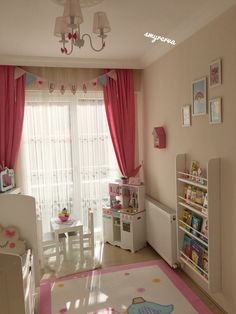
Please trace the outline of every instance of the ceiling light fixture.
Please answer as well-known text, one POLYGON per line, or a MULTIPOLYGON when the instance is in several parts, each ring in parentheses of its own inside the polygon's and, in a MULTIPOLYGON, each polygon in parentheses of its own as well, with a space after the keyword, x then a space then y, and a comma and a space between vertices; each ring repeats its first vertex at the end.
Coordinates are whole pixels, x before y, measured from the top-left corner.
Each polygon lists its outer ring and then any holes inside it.
POLYGON ((64 54, 69 55, 73 52, 74 46, 81 48, 85 44, 84 38, 88 37, 91 47, 94 51, 99 52, 104 49, 105 45, 104 39, 107 37, 106 33, 110 32, 111 28, 106 14, 105 12, 94 12, 93 29, 93 33, 97 34, 97 36, 101 38, 101 47, 97 49, 93 45, 91 35, 87 33, 81 34, 80 25, 83 21, 83 17, 80 4, 80 0, 66 0, 64 6, 64 11, 63 16, 57 17, 55 22, 54 35, 60 38, 59 42, 62 44, 61 51, 64 54), (67 45, 68 43, 70 47, 68 50, 67 45))

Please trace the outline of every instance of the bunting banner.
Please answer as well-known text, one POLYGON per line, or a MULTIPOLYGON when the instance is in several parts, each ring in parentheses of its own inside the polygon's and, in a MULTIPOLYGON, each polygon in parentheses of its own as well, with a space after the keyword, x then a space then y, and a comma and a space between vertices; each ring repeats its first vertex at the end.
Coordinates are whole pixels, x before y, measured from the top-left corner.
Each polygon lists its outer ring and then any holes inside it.
POLYGON ((103 87, 107 86, 109 77, 115 81, 117 81, 117 75, 115 70, 112 70, 108 72, 90 80, 70 83, 58 81, 50 81, 44 78, 38 76, 32 73, 28 72, 24 70, 19 67, 16 67, 15 70, 15 76, 14 74, 15 79, 19 78, 20 77, 25 74, 26 74, 26 79, 25 81, 27 86, 33 83, 43 87, 47 86, 49 93, 53 93, 55 90, 59 90, 62 95, 64 94, 66 90, 70 90, 73 95, 75 95, 78 90, 82 90, 85 94, 89 88, 89 86, 93 87, 93 88, 99 85, 103 87))
POLYGON ((107 74, 104 74, 98 77, 98 79, 99 83, 103 86, 106 86, 107 84, 107 74))
POLYGON ((19 67, 15 67, 14 78, 15 80, 19 78, 27 72, 19 67))
POLYGON ((34 75, 28 72, 26 72, 26 78, 25 83, 26 81, 26 86, 30 84, 35 81, 36 81, 37 77, 34 75))
POLYGON ((111 71, 107 73, 107 76, 111 78, 116 81, 117 81, 117 75, 116 71, 111 71))

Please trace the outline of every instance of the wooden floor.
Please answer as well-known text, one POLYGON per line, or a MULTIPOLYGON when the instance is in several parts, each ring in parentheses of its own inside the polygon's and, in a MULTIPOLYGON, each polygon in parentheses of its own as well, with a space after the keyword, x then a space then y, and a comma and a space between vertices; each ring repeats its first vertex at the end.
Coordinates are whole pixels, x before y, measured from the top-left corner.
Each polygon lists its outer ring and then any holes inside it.
MULTIPOLYGON (((99 258, 101 259, 100 264, 102 268, 105 268, 113 266, 130 264, 133 263, 142 262, 150 260, 158 259, 162 258, 149 246, 148 246, 138 252, 132 253, 128 250, 124 250, 120 248, 106 243, 107 244, 101 245, 101 249, 99 253, 99 258)), ((186 275, 181 269, 174 270, 194 292, 208 307, 212 312, 218 314, 222 313, 226 313, 211 300, 191 279, 191 278, 186 275)), ((55 273, 51 272, 47 272, 43 274, 44 279, 51 277, 55 273)))
MULTIPOLYGON (((130 251, 124 250, 118 247, 113 246, 109 244, 105 244, 103 249, 102 256, 102 268, 110 267, 111 266, 128 264, 162 258, 149 246, 148 246, 141 250, 135 253, 131 253, 130 251)), ((181 270, 177 268, 176 272, 185 282, 199 297, 208 307, 213 313, 226 313, 216 305, 197 285, 181 270)))

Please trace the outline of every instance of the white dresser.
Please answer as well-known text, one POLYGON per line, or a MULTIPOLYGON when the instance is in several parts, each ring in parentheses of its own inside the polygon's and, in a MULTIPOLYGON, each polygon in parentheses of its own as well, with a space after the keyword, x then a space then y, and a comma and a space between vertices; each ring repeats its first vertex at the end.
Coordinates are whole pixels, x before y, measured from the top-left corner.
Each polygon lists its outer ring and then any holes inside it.
POLYGON ((34 314, 35 294, 35 284, 34 273, 33 256, 30 249, 26 253, 23 257, 15 254, 0 253, 0 305, 1 313, 8 314, 34 314))

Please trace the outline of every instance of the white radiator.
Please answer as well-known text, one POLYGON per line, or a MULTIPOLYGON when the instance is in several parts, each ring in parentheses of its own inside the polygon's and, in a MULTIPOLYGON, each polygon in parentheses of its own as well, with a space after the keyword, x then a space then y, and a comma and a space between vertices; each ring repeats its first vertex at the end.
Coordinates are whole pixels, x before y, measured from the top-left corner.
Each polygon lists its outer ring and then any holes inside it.
POLYGON ((176 219, 176 213, 175 211, 160 203, 148 196, 147 195, 145 199, 146 219, 147 241, 156 251, 170 266, 175 268, 177 265, 177 242, 176 219))

